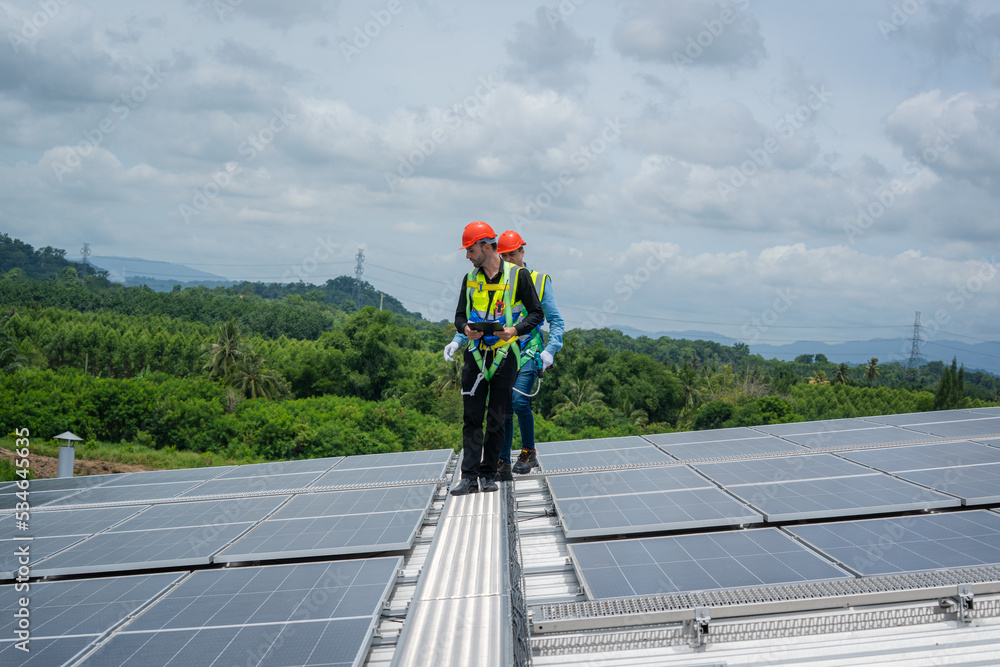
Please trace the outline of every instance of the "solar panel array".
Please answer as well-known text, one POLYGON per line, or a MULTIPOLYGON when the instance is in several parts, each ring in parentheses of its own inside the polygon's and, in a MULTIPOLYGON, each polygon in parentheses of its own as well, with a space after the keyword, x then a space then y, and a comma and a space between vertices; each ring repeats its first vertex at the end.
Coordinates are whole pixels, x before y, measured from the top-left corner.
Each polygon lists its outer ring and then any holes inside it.
MULTIPOLYGON (((596 599, 819 580, 872 574, 1000 563, 1000 514, 957 508, 1000 504, 1000 436, 1000 409, 954 411, 878 418, 849 419, 643 436, 678 462, 633 464, 633 469, 559 474, 563 469, 602 465, 615 454, 606 440, 588 446, 562 442, 542 468, 567 539, 619 536, 631 539, 569 543, 573 563, 589 597, 596 599), (788 566, 805 553, 825 571, 790 572, 788 566), (741 551, 748 539, 765 545, 759 564, 741 551), (878 566, 866 565, 865 553, 886 551, 878 566), (692 529, 737 527, 720 533, 691 533, 692 529), (737 502, 720 510, 715 493, 737 502), (927 540, 936 541, 921 558, 914 556, 927 540), (901 526, 909 527, 896 549, 894 545, 901 526), (777 528, 758 527, 762 523, 779 524, 777 528), (578 457, 566 466, 569 454, 578 457)), ((620 455, 626 469, 641 445, 630 440, 620 455)), ((543 460, 546 445, 539 445, 539 459, 543 460)))
POLYGON ((541 470, 547 472, 578 469, 624 467, 670 462, 675 460, 648 441, 636 436, 628 437, 558 442, 546 447, 539 447, 537 456, 541 470))
MULTIPOLYGON (((32 626, 31 656, 15 648, 12 630, 0 638, 0 661, 4 664, 59 664, 85 656, 86 664, 156 665, 242 663, 249 659, 267 664, 362 665, 385 600, 393 588, 402 559, 397 556, 344 561, 353 554, 402 552, 409 549, 434 497, 438 485, 406 483, 442 478, 453 451, 433 451, 78 478, 31 481, 30 532, 16 531, 13 512, 0 513, 0 579, 13 580, 17 566, 13 536, 30 536, 32 578, 72 575, 79 579, 31 584, 32 626), (342 463, 353 489, 327 492, 315 484, 342 463), (285 565, 231 567, 245 562, 305 558, 318 561, 285 565), (131 574, 152 569, 170 570, 160 574, 131 574)), ((5 609, 16 609, 13 584, 0 585, 0 601, 5 609)), ((0 505, 13 508, 15 487, 0 488, 0 505)))

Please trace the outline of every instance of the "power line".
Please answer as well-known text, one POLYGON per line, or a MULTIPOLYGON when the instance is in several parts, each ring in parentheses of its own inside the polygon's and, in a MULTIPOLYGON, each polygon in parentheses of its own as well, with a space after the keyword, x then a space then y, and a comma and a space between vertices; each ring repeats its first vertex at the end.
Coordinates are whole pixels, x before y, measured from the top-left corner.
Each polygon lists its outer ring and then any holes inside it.
POLYGON ((369 262, 367 265, 380 269, 388 271, 409 277, 434 283, 434 284, 441 285, 447 284, 447 281, 436 280, 422 276, 404 272, 374 264, 369 262))

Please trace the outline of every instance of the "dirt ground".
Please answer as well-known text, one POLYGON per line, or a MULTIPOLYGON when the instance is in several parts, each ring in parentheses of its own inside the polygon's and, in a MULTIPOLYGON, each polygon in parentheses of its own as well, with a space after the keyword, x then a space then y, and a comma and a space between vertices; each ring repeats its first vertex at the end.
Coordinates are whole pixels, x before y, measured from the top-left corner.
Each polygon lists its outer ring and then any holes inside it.
MULTIPOLYGON (((94 475, 114 473, 133 472, 152 470, 152 468, 138 465, 114 463, 95 460, 87 460, 76 458, 74 462, 74 476, 94 475)), ((58 469, 58 458, 35 455, 29 456, 30 466, 36 479, 57 477, 58 469)), ((16 457, 14 452, 0 447, 0 456, 13 461, 16 457)))

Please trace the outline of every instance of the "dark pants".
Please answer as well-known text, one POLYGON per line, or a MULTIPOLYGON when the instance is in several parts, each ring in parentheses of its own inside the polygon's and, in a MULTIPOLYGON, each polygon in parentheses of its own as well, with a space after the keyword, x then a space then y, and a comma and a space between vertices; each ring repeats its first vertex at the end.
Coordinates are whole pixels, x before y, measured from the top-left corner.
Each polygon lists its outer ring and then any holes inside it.
MULTIPOLYGON (((512 351, 506 355, 489 382, 482 380, 473 396, 463 396, 464 419, 463 424, 463 446, 462 479, 492 478, 497 472, 497 463, 504 440, 505 426, 510 408, 512 389, 517 373, 517 362, 512 351), (483 433, 484 412, 486 417, 485 438, 483 433)), ((462 376, 462 391, 470 391, 475 382, 480 370, 471 353, 467 351, 462 376)))
POLYGON ((513 416, 517 414, 521 437, 521 443, 522 449, 535 449, 534 436, 534 423, 530 397, 524 395, 531 392, 537 378, 537 368, 535 359, 528 359, 517 374, 514 386, 517 391, 512 392, 511 411, 508 415, 505 430, 505 442, 499 458, 507 463, 511 463, 511 450, 513 439, 513 416))

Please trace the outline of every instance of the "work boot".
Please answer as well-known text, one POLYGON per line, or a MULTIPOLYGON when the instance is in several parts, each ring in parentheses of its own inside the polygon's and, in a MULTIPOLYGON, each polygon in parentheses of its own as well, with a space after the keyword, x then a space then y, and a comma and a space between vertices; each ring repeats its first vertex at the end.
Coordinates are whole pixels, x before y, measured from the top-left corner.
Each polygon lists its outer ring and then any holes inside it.
POLYGON ((479 488, 478 480, 475 479, 463 478, 457 485, 450 490, 451 495, 465 495, 478 492, 479 488))
POLYGON ((498 491, 499 487, 494 478, 482 478, 482 492, 493 492, 498 491))
POLYGON ((532 468, 538 467, 536 452, 534 449, 522 449, 517 460, 512 467, 513 472, 519 474, 528 474, 532 468))
POLYGON ((511 466, 510 462, 501 459, 498 461, 497 476, 500 481, 512 481, 513 479, 511 472, 511 466))

